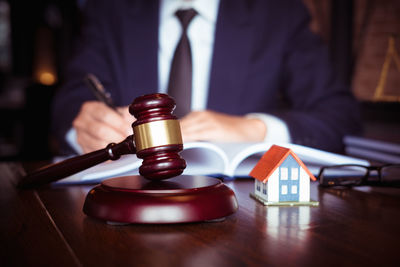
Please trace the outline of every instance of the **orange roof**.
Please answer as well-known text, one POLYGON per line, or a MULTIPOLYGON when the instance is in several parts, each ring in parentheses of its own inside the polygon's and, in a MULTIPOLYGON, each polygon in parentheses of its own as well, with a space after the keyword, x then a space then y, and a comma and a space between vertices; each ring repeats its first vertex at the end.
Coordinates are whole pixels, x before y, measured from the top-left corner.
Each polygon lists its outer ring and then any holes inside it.
POLYGON ((293 157, 306 172, 313 181, 317 180, 312 173, 308 169, 304 164, 292 150, 287 148, 275 145, 272 145, 270 149, 265 153, 250 173, 250 176, 263 182, 267 182, 270 176, 281 163, 286 159, 288 155, 292 155, 293 157))

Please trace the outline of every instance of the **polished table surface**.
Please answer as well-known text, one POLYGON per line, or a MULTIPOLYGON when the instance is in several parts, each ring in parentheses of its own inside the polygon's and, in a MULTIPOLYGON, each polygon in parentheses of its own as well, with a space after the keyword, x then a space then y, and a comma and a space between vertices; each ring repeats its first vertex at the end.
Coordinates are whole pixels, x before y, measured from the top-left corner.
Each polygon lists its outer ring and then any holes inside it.
POLYGON ((94 185, 56 185, 33 190, 17 190, 14 185, 24 171, 19 163, 0 163, 0 266, 202 266, 339 266, 400 266, 400 188, 362 187, 350 189, 329 189, 319 188, 317 183, 312 183, 311 194, 313 199, 320 202, 319 207, 266 207, 249 197, 249 193, 253 191, 253 182, 250 178, 225 182, 236 194, 240 206, 236 213, 219 222, 208 222, 172 225, 111 225, 88 217, 81 211, 87 193, 94 185))

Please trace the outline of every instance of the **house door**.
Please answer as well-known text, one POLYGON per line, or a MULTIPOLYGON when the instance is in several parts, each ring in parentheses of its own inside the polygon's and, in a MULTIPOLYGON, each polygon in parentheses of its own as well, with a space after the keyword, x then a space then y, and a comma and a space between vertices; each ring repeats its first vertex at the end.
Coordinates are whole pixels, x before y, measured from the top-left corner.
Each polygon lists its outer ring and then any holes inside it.
POLYGON ((280 186, 279 193, 279 201, 299 201, 299 189, 300 171, 300 167, 298 163, 294 159, 290 154, 286 159, 281 165, 279 169, 279 188, 280 186))

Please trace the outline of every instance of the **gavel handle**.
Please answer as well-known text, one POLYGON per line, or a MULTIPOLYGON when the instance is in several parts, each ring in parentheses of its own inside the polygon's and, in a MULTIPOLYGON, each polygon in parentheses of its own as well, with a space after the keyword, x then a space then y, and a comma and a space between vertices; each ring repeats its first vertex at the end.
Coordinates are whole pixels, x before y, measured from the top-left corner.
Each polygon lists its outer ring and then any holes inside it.
POLYGON ((106 148, 95 151, 89 153, 64 160, 64 161, 46 166, 28 174, 19 181, 18 187, 23 188, 30 188, 50 183, 61 179, 91 167, 108 160, 115 160, 119 159, 121 155, 130 154, 136 154, 136 148, 133 139, 133 135, 130 135, 123 141, 117 144, 113 143, 109 144, 106 148))

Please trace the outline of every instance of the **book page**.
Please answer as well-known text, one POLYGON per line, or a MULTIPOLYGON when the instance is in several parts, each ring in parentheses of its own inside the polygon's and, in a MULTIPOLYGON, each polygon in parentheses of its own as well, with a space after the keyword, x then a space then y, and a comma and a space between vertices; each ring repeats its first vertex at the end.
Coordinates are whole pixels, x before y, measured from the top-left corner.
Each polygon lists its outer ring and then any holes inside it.
POLYGON ((368 166, 370 165, 369 161, 362 159, 343 155, 312 148, 295 144, 277 144, 291 149, 299 156, 299 158, 305 163, 311 163, 321 165, 319 166, 326 165, 352 164, 368 166))
MULTIPOLYGON (((225 151, 229 160, 229 164, 227 169, 225 175, 232 177, 247 177, 251 170, 266 151, 271 147, 272 143, 241 143, 237 144, 229 143, 219 143, 215 145, 225 151)), ((320 167, 327 165, 350 164, 356 164, 369 166, 369 162, 365 160, 338 154, 290 143, 280 143, 279 146, 286 147, 292 150, 307 166, 314 175, 318 174, 320 167)))
MULTIPOLYGON (((187 166, 183 174, 188 175, 212 175, 224 173, 226 168, 228 165, 228 160, 224 152, 220 148, 209 142, 193 142, 184 144, 184 150, 179 154, 185 159, 187 166)), ((135 155, 123 155, 120 159, 113 161, 108 161, 97 165, 68 177, 58 182, 59 183, 80 183, 99 182, 107 178, 129 175, 139 175, 138 168, 141 166, 142 160, 135 155)), ((60 158, 56 161, 64 160, 60 158)))
POLYGON ((232 177, 236 176, 243 177, 247 176, 251 170, 257 163, 265 151, 267 151, 271 145, 266 143, 213 143, 218 147, 224 151, 229 162, 225 171, 223 174, 227 176, 232 177), (240 165, 240 169, 237 167, 240 165))
POLYGON ((229 161, 224 151, 220 148, 214 144, 207 142, 192 142, 184 144, 184 150, 179 154, 186 160, 187 166, 183 174, 188 175, 212 175, 225 173, 228 165, 229 161))
POLYGON ((113 161, 108 161, 97 165, 85 170, 72 175, 61 180, 57 183, 72 183, 83 182, 81 183, 89 182, 100 181, 104 179, 109 178, 120 176, 129 175, 134 175, 138 174, 138 168, 141 166, 142 160, 136 157, 136 155, 123 155, 120 159, 113 161))
MULTIPOLYGON (((232 177, 247 177, 250 172, 265 152, 271 147, 272 143, 221 143, 199 142, 184 143, 184 149, 180 154, 186 160, 187 166, 183 174, 188 175, 222 175, 232 177)), ((139 166, 141 166, 142 160, 137 158, 136 155, 124 155, 118 160, 105 162, 61 180, 60 183, 101 181, 106 178, 129 175, 137 175, 139 166)), ((358 164, 368 166, 369 162, 365 160, 324 151, 294 144, 276 144, 278 145, 292 149, 307 166, 313 174, 317 174, 320 166, 326 165, 349 164, 358 164)))

